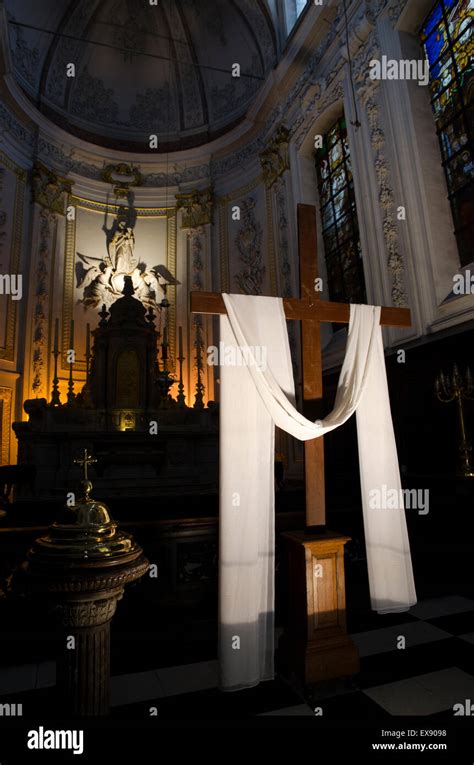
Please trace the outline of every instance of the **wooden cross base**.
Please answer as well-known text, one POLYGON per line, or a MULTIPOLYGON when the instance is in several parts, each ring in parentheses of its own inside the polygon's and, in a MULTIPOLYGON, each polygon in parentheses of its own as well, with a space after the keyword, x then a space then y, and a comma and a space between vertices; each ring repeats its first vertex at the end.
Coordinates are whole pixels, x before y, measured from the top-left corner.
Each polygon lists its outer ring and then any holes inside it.
POLYGON ((289 598, 288 623, 279 643, 279 660, 280 670, 292 682, 296 681, 304 687, 325 680, 356 674, 359 670, 359 655, 356 647, 347 634, 346 617, 344 565, 344 547, 350 537, 327 531, 318 537, 310 536, 304 532, 287 532, 282 535, 287 550, 289 598))

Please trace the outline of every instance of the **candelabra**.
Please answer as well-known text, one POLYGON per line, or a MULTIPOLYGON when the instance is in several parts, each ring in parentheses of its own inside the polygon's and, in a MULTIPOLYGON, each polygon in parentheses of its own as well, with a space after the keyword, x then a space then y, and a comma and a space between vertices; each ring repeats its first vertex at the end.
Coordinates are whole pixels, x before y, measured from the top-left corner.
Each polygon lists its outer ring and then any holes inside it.
POLYGON ((472 450, 472 446, 468 438, 465 424, 464 407, 464 401, 469 400, 474 401, 474 385, 469 367, 464 376, 460 373, 455 363, 451 375, 445 375, 440 370, 435 382, 435 390, 437 398, 444 403, 457 402, 460 432, 459 451, 460 460, 458 470, 458 475, 465 477, 474 477, 474 469, 471 464, 470 457, 472 450))
POLYGON ((186 405, 185 400, 183 378, 183 362, 185 358, 183 355, 182 334, 182 328, 180 325, 179 330, 179 354, 177 358, 179 365, 179 377, 178 390, 177 403, 180 408, 185 408, 186 405))
POLYGON ((70 324, 70 328, 69 343, 70 347, 67 352, 69 367, 68 393, 67 396, 67 404, 70 405, 74 404, 76 397, 74 391, 73 368, 74 363, 75 359, 74 340, 74 320, 71 320, 70 324))
POLYGON ((75 402, 76 397, 74 391, 73 368, 73 361, 70 361, 68 387, 67 399, 67 403, 71 405, 75 402))
POLYGON ((85 355, 86 365, 86 380, 85 385, 83 389, 82 395, 83 399, 83 405, 88 408, 92 407, 93 404, 92 399, 90 382, 91 364, 91 358, 92 358, 90 342, 90 325, 91 324, 87 323, 86 328, 86 351, 85 355))
POLYGON ((168 324, 168 311, 171 305, 165 296, 162 300, 159 305, 160 311, 160 328, 168 324))
POLYGON ((164 297, 158 306, 160 310, 159 317, 158 340, 158 344, 161 345, 162 365, 162 370, 165 374, 167 372, 168 344, 168 311, 170 304, 166 297, 164 297))
POLYGON ((203 396, 205 389, 202 379, 203 364, 202 357, 202 350, 203 344, 201 331, 202 327, 201 317, 197 316, 193 324, 196 329, 196 338, 194 344, 196 351, 195 361, 196 363, 197 376, 194 409, 203 409, 204 407, 203 396))
POLYGON ((176 382, 168 369, 168 349, 169 345, 168 338, 168 328, 166 323, 163 330, 163 337, 161 345, 162 363, 162 369, 159 368, 157 379, 157 382, 160 390, 161 402, 160 406, 163 408, 168 408, 169 404, 169 392, 171 388, 176 382))
POLYGON ((90 346, 90 325, 91 324, 87 323, 86 328, 86 351, 85 355, 86 363, 86 381, 89 382, 90 370, 91 351, 90 346))
POLYGON ((58 382, 59 382, 58 373, 58 358, 60 354, 58 344, 59 321, 56 317, 55 325, 54 348, 52 352, 54 359, 54 371, 52 392, 51 399, 51 406, 61 406, 58 382))
POLYGON ((169 345, 168 338, 168 329, 166 324, 163 330, 163 337, 161 345, 162 349, 162 355, 163 371, 167 371, 168 355, 168 349, 169 345))
POLYGON ((203 409, 204 407, 203 396, 205 387, 202 381, 202 361, 201 350, 198 346, 196 360, 197 378, 195 399, 194 408, 199 409, 203 409))

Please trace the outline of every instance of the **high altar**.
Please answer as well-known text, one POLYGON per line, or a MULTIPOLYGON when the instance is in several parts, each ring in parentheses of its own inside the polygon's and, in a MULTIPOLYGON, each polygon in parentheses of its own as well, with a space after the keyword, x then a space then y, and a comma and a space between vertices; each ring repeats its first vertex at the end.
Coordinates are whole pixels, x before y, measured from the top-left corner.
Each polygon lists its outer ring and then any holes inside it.
MULTIPOLYGON (((86 383, 79 393, 75 394, 73 380, 74 352, 71 353, 70 376, 66 403, 61 403, 56 370, 50 402, 42 398, 25 400, 24 408, 30 420, 12 424, 18 440, 18 464, 36 465, 35 486, 18 486, 16 501, 40 501, 63 500, 78 475, 74 460, 85 447, 89 448, 97 459, 94 482, 102 497, 152 497, 181 494, 213 493, 217 490, 218 472, 218 411, 211 401, 206 409, 200 400, 194 408, 186 406, 183 391, 181 349, 178 359, 180 366, 179 382, 168 371, 168 347, 166 322, 159 351, 160 333, 155 329, 155 312, 134 296, 136 289, 132 275, 122 277, 122 294, 108 307, 102 305, 98 327, 92 331, 93 343, 91 351, 89 341, 86 353, 86 383), (177 382, 179 387, 176 400, 169 391, 177 382)), ((166 311, 166 298, 159 308, 166 311)))

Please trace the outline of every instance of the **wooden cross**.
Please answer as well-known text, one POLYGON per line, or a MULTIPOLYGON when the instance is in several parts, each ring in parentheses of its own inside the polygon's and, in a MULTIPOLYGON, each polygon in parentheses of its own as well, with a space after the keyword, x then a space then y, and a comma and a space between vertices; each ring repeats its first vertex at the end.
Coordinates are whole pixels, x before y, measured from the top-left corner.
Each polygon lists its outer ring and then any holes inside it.
POLYGON ((93 458, 88 452, 88 448, 84 448, 82 458, 76 458, 73 463, 83 467, 84 473, 83 480, 86 481, 88 480, 88 466, 92 464, 97 463, 97 459, 93 458))
MULTIPOLYGON (((290 320, 301 320, 302 326, 303 398, 304 405, 303 412, 308 418, 315 419, 314 413, 315 407, 322 399, 322 360, 320 330, 320 322, 348 324, 350 319, 350 304, 323 301, 319 292, 315 291, 315 284, 318 277, 316 225, 315 207, 301 204, 298 207, 298 239, 301 298, 284 298, 283 302, 286 318, 290 320)), ((322 436, 305 442, 306 527, 320 527, 325 525, 324 445, 322 436)), ((191 292, 191 312, 205 314, 225 314, 226 310, 222 295, 218 293, 200 292, 191 292)), ((410 309, 382 307, 380 323, 386 326, 411 327, 410 309)))

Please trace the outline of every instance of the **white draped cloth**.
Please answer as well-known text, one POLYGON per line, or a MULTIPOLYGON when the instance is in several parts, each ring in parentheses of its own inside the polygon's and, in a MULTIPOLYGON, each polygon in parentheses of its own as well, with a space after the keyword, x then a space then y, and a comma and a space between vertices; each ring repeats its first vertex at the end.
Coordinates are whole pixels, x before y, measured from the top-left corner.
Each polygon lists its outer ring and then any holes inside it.
POLYGON ((275 425, 302 441, 322 436, 344 423, 356 411, 364 526, 372 608, 380 612, 403 611, 416 603, 416 598, 404 508, 374 508, 369 500, 371 490, 395 489, 401 498, 401 483, 388 392, 380 319, 380 307, 351 305, 347 346, 333 411, 322 421, 311 422, 296 410, 291 359, 283 301, 278 298, 223 294, 227 314, 220 318, 221 350, 226 349, 221 360, 219 576, 219 639, 220 685, 223 690, 239 690, 273 677, 274 601, 274 443, 275 425), (237 349, 241 349, 246 364, 235 363, 237 349))

